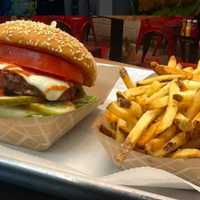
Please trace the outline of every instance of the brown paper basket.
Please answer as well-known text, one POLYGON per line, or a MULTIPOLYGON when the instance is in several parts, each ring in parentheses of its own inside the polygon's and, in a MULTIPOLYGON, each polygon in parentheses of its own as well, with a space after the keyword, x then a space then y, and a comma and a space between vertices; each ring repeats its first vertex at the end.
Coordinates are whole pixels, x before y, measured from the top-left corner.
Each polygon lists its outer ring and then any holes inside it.
POLYGON ((87 115, 95 108, 96 108, 99 102, 95 102, 97 103, 90 104, 71 112, 67 113, 63 115, 44 117, 17 118, 0 118, 0 141, 19 146, 22 146, 31 149, 41 151, 46 150, 61 137, 77 124, 81 120, 87 115))
POLYGON ((119 167, 123 169, 127 169, 139 167, 151 167, 161 169, 176 175, 198 186, 200 186, 200 159, 196 158, 197 159, 181 159, 161 158, 153 157, 149 155, 142 153, 134 151, 130 152, 129 154, 123 163, 124 164, 120 164, 116 161, 115 156, 120 152, 121 146, 121 145, 112 138, 105 135, 100 132, 97 127, 98 127, 103 120, 101 117, 100 119, 98 119, 94 126, 95 126, 95 131, 97 135, 97 136, 114 163, 119 167))

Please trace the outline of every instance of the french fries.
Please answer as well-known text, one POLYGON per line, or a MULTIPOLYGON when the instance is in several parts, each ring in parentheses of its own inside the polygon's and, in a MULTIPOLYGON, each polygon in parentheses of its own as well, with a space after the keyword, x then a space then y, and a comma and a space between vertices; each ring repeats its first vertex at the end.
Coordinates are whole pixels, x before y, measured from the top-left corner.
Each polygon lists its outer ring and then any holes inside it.
POLYGON ((155 152, 162 148, 162 146, 164 146, 166 142, 167 142, 175 136, 176 132, 177 129, 175 125, 173 125, 169 128, 156 138, 152 139, 151 141, 146 143, 145 147, 146 151, 150 154, 154 154, 152 153, 155 152))
POLYGON ((177 102, 173 99, 173 95, 177 92, 179 92, 179 89, 175 81, 172 81, 170 84, 169 91, 169 95, 168 106, 164 115, 156 131, 157 134, 161 133, 171 126, 173 123, 175 117, 178 110, 177 102))
POLYGON ((178 150, 170 156, 173 158, 177 158, 175 159, 180 158, 184 159, 189 158, 200 158, 200 150, 198 149, 180 149, 178 150))
POLYGON ((120 72, 118 73, 120 73, 120 77, 121 77, 125 84, 128 89, 130 88, 134 88, 136 85, 134 81, 132 81, 132 78, 131 80, 126 70, 124 69, 126 68, 120 68, 120 72))
POLYGON ((181 64, 177 62, 176 57, 171 56, 167 65, 160 65, 156 62, 151 62, 151 68, 160 75, 141 80, 136 84, 129 76, 125 69, 120 69, 120 75, 124 82, 128 90, 121 92, 117 92, 117 101, 113 102, 108 105, 107 110, 104 115, 108 123, 101 130, 121 144, 121 151, 116 155, 116 159, 119 163, 123 162, 132 150, 148 154, 152 156, 161 157, 169 157, 174 159, 181 158, 200 158, 200 60, 196 69, 190 67, 184 68, 181 64))
POLYGON ((165 144, 165 145, 161 147, 162 148, 152 153, 154 154, 151 154, 157 157, 163 157, 172 152, 176 150, 180 147, 184 145, 187 141, 187 135, 185 132, 181 132, 179 133, 165 144))
POLYGON ((155 81, 162 81, 160 82, 165 81, 169 81, 180 78, 181 79, 187 78, 184 76, 186 75, 176 75, 173 74, 169 75, 165 75, 157 76, 145 79, 145 80, 137 82, 140 84, 138 85, 146 85, 151 83, 155 81))

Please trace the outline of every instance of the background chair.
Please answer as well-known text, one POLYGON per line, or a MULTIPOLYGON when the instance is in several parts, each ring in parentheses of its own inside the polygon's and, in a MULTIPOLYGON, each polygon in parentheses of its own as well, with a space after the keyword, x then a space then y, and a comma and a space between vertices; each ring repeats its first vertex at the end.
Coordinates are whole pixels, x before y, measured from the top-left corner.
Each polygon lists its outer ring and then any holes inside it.
POLYGON ((174 54, 176 45, 177 33, 177 27, 181 27, 182 17, 148 17, 150 18, 141 20, 141 24, 139 33, 137 38, 136 45, 136 51, 138 51, 143 43, 143 52, 141 61, 143 64, 146 55, 150 47, 152 41, 155 41, 156 45, 154 46, 153 53, 152 55, 156 55, 157 51, 161 46, 163 40, 166 40, 167 46, 167 52, 168 56, 170 56, 174 54))

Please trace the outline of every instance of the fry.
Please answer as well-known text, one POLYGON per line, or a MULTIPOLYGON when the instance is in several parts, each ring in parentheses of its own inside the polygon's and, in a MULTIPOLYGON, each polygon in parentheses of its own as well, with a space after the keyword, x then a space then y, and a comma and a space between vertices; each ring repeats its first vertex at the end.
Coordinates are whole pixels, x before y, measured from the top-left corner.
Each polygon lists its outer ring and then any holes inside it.
POLYGON ((175 75, 171 74, 173 75, 165 75, 157 76, 145 79, 146 80, 139 81, 140 86, 141 85, 144 85, 149 84, 155 81, 169 81, 180 78, 180 79, 187 78, 183 75, 175 75))
POLYGON ((187 135, 185 132, 181 132, 179 133, 164 145, 160 150, 153 152, 153 155, 159 157, 163 157, 170 153, 174 151, 186 143, 187 141, 188 136, 187 135))
POLYGON ((155 118, 160 114, 161 110, 151 110, 146 112, 145 112, 138 121, 134 127, 129 134, 127 140, 131 142, 133 149, 136 144, 139 138, 140 138, 144 131, 155 118))
POLYGON ((162 148, 163 145, 164 147, 164 144, 174 137, 176 133, 176 126, 173 125, 170 127, 160 135, 156 138, 152 139, 150 142, 145 145, 145 147, 146 151, 150 154, 154 154, 152 153, 155 152, 162 148))
POLYGON ((183 68, 183 71, 191 73, 195 72, 193 71, 195 70, 191 67, 185 67, 187 68, 183 68))
POLYGON ((121 77, 125 84, 128 89, 130 88, 134 88, 136 85, 135 81, 134 83, 133 81, 129 76, 125 68, 120 68, 119 73, 120 73, 120 77, 121 77))
POLYGON ((176 68, 177 62, 176 57, 174 55, 170 57, 168 63, 168 67, 175 68, 176 68))
POLYGON ((174 122, 178 127, 179 129, 185 132, 192 131, 192 126, 189 119, 182 114, 183 113, 178 113, 175 118, 174 122))
POLYGON ((121 119, 119 119, 117 125, 117 129, 118 127, 119 131, 126 135, 128 135, 132 128, 132 126, 129 126, 127 122, 121 119))
POLYGON ((178 150, 171 155, 171 157, 175 159, 175 158, 178 159, 179 157, 179 159, 183 158, 181 159, 190 158, 200 158, 200 150, 198 149, 180 149, 178 150))
POLYGON ((135 124, 137 120, 136 119, 132 114, 132 113, 128 111, 128 109, 121 108, 116 102, 112 102, 114 103, 109 104, 107 108, 108 110, 120 118, 121 118, 128 122, 129 123, 135 124))
POLYGON ((146 130, 138 141, 137 144, 138 147, 143 148, 144 148, 145 144, 149 142, 155 135, 157 127, 159 124, 159 122, 154 122, 156 123, 151 124, 149 128, 146 130))
POLYGON ((109 128, 108 126, 101 124, 99 127, 99 131, 110 137, 114 138, 114 140, 116 136, 116 132, 109 128))
POLYGON ((137 117, 140 117, 142 114, 142 110, 141 106, 137 103, 133 101, 131 101, 131 105, 130 110, 132 114, 133 115, 137 117))
POLYGON ((153 94, 161 89, 162 85, 159 81, 154 81, 150 86, 145 93, 145 95, 149 96, 153 95, 153 94))
POLYGON ((169 74, 168 75, 172 74, 170 75, 182 75, 189 79, 191 79, 193 76, 194 75, 190 72, 184 71, 182 70, 182 66, 179 62, 177 65, 173 66, 171 66, 177 62, 175 61, 175 63, 171 63, 174 62, 174 61, 170 62, 169 60, 169 65, 167 66, 160 65, 156 62, 152 62, 151 65, 150 65, 153 70, 157 73, 162 75, 166 74, 165 75, 169 74))
POLYGON ((142 114, 142 110, 141 106, 137 103, 133 101, 131 101, 127 99, 126 98, 123 93, 119 92, 117 92, 117 96, 118 102, 120 107, 129 109, 132 114, 133 115, 137 117, 140 117, 142 114))
POLYGON ((142 116, 138 121, 134 127, 130 132, 128 136, 122 146, 122 148, 118 155, 116 155, 116 160, 120 163, 122 163, 127 156, 130 151, 134 148, 138 140, 141 136, 143 132, 156 117, 160 114, 161 110, 153 110, 145 112, 142 116))
POLYGON ((131 88, 124 92, 124 95, 130 100, 134 100, 136 96, 142 95, 147 91, 150 86, 148 85, 146 86, 142 86, 134 88, 131 88))
POLYGON ((121 143, 124 142, 125 138, 125 136, 123 132, 122 132, 120 128, 124 126, 125 124, 124 125, 124 120, 119 119, 117 125, 116 138, 115 138, 117 142, 121 143))
POLYGON ((200 90, 198 90, 195 95, 193 99, 192 104, 189 108, 186 114, 186 116, 191 120, 197 113, 198 115, 198 113, 200 110, 200 105, 199 101, 200 97, 200 90))
POLYGON ((149 109, 155 109, 167 107, 168 103, 169 96, 163 96, 163 97, 156 99, 153 100, 155 101, 148 102, 150 103, 145 106, 149 109))
POLYGON ((115 115, 109 111, 107 110, 104 114, 105 119, 107 120, 110 125, 111 128, 115 130, 116 130, 118 121, 120 118, 119 118, 115 115))
POLYGON ((180 63, 179 62, 176 66, 176 67, 178 70, 182 70, 183 68, 182 64, 180 63))
POLYGON ((173 95, 173 98, 177 101, 190 101, 190 103, 193 99, 196 93, 196 91, 192 90, 186 90, 188 91, 180 92, 178 93, 173 95))
POLYGON ((183 80, 183 82, 189 90, 196 90, 200 88, 200 81, 190 80, 183 80))
POLYGON ((192 127, 194 127, 198 126, 199 123, 200 125, 200 111, 194 118, 192 121, 192 127))
POLYGON ((155 93, 146 100, 146 104, 153 102, 155 99, 160 98, 168 94, 169 92, 169 88, 170 84, 168 84, 162 88, 157 92, 155 93))
POLYGON ((165 70, 165 67, 167 66, 159 65, 159 63, 155 62, 151 62, 150 64, 150 68, 154 70, 157 74, 162 75, 168 74, 167 73, 165 70))
POLYGON ((170 83, 169 93, 169 97, 168 106, 162 120, 161 121, 158 127, 156 133, 157 131, 157 135, 158 134, 164 131, 172 125, 175 117, 178 110, 177 102, 173 99, 174 92, 175 93, 179 91, 179 89, 175 81, 174 81, 170 83))

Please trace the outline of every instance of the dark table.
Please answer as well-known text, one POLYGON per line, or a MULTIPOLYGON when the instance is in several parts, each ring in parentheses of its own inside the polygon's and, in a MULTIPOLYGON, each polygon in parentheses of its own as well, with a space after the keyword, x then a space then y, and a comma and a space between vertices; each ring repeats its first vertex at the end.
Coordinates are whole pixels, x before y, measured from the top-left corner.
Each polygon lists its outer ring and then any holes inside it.
POLYGON ((111 19, 111 30, 110 47, 110 59, 114 61, 122 61, 122 56, 123 40, 124 22, 126 20, 132 21, 145 19, 148 18, 153 17, 151 16, 112 16, 110 17, 104 17, 111 19))

